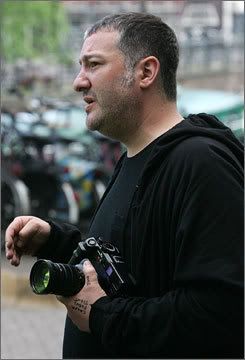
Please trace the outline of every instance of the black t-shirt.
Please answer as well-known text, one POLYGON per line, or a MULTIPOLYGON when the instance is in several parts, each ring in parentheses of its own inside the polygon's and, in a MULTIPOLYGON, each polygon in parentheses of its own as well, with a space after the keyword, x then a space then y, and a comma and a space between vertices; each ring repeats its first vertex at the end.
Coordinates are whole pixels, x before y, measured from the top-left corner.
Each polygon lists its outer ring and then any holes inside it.
POLYGON ((130 158, 125 155, 120 171, 111 188, 98 210, 89 230, 88 236, 101 237, 106 241, 114 244, 120 247, 121 245, 119 240, 118 242, 118 237, 122 238, 122 232, 127 233, 126 220, 127 215, 132 199, 134 193, 137 186, 138 179, 142 171, 147 158, 151 151, 155 142, 154 141, 136 155, 130 158))
MULTIPOLYGON (((156 140, 155 140, 139 153, 134 156, 129 158, 125 155, 120 171, 111 188, 101 204, 94 218, 89 231, 88 236, 98 237, 102 237, 103 240, 114 244, 122 251, 122 245, 119 240, 124 232, 124 239, 129 233, 129 228, 126 222, 127 218, 127 215, 137 183, 146 161, 151 151, 156 140)), ((90 334, 82 333, 71 321, 67 316, 66 321, 63 348, 63 358, 74 358, 97 357, 109 356, 90 334)))

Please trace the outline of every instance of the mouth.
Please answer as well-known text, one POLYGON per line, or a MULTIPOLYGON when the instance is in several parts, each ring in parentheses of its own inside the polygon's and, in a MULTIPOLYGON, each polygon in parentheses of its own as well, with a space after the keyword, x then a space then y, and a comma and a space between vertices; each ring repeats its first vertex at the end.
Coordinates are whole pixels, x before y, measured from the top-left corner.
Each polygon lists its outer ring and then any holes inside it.
POLYGON ((85 107, 85 112, 87 113, 91 111, 94 103, 96 103, 94 101, 90 103, 88 103, 85 107))
POLYGON ((84 101, 87 105, 85 106, 85 110, 86 112, 90 111, 92 106, 95 102, 94 98, 93 98, 89 96, 85 96, 83 99, 84 101))

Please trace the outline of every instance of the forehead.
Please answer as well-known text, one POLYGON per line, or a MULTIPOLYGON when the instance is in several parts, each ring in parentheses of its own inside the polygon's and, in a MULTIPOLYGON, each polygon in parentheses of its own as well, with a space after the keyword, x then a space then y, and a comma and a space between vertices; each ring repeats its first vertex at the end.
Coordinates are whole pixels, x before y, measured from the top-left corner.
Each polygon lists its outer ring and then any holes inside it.
POLYGON ((119 40, 119 33, 116 31, 110 31, 102 30, 104 31, 99 31, 86 38, 83 44, 81 51, 81 57, 89 55, 93 55, 93 53, 98 53, 108 55, 111 53, 120 52, 118 48, 117 49, 117 44, 119 40))

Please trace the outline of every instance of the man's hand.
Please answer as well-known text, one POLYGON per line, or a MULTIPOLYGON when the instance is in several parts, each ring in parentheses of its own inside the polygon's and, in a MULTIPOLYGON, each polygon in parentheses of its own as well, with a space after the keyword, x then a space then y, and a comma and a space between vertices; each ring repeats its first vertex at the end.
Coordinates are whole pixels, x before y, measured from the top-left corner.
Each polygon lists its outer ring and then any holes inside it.
POLYGON ((49 224, 45 221, 39 218, 32 216, 18 216, 12 221, 6 230, 5 237, 5 244, 6 258, 10 261, 11 265, 18 266, 20 262, 22 255, 34 255, 43 245, 47 241, 49 237, 51 228, 49 224))
POLYGON ((73 322, 81 331, 90 332, 89 323, 89 317, 91 309, 91 305, 100 298, 107 295, 104 291, 100 286, 98 282, 97 273, 92 265, 88 259, 83 264, 83 271, 85 278, 85 284, 78 294, 71 297, 67 297, 57 296, 57 299, 65 305, 67 309, 68 315, 73 322))

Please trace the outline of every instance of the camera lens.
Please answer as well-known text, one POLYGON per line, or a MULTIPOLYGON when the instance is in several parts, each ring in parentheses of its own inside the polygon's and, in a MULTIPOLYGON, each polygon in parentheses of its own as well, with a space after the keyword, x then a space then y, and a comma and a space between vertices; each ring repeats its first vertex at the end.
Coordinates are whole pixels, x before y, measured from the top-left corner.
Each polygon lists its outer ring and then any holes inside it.
POLYGON ((44 262, 40 262, 42 263, 39 263, 33 274, 32 282, 33 288, 35 293, 40 294, 45 293, 45 290, 47 290, 50 278, 50 271, 48 265, 48 263, 44 262))
POLYGON ((30 277, 30 284, 32 288, 34 293, 39 294, 48 294, 50 293, 58 295, 66 296, 70 296, 74 295, 79 292, 84 285, 84 276, 79 266, 77 266, 59 263, 54 263, 48 260, 39 259, 33 266, 31 270, 30 277))

